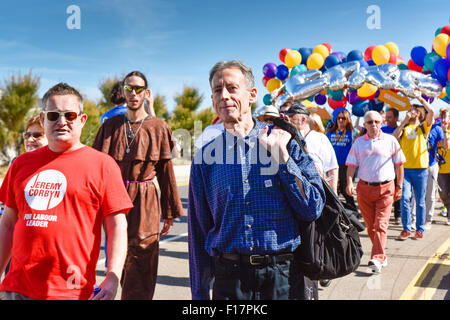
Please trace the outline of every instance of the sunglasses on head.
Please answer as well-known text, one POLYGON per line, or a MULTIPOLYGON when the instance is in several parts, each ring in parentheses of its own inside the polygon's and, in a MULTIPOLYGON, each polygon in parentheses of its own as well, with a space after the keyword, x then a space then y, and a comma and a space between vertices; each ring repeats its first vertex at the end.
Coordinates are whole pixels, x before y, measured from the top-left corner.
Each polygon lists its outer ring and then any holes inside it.
POLYGON ((41 138, 44 134, 45 133, 37 132, 24 132, 23 135, 24 139, 30 139, 28 138, 33 137, 35 139, 41 138))
POLYGON ((77 118, 79 114, 73 111, 60 112, 56 111, 46 111, 44 112, 48 121, 56 121, 58 120, 60 116, 64 116, 67 121, 73 121, 77 118))
POLYGON ((124 87, 123 87, 125 91, 130 93, 134 91, 133 90, 138 94, 142 92, 142 91, 146 89, 146 87, 144 86, 136 86, 128 85, 124 85, 124 87))

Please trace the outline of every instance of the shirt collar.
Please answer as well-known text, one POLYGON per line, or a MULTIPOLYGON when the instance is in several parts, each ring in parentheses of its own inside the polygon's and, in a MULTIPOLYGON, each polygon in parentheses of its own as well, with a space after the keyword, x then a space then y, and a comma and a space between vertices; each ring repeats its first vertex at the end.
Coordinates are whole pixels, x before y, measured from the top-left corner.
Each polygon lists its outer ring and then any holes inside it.
POLYGON ((254 118, 252 118, 255 124, 254 126, 247 136, 243 138, 234 136, 225 129, 224 132, 223 136, 225 140, 227 150, 229 150, 235 147, 238 143, 243 142, 247 144, 250 148, 253 148, 259 136, 260 132, 265 126, 269 125, 269 124, 262 122, 261 122, 254 118), (233 143, 228 143, 228 141, 233 141, 233 143))
MULTIPOLYGON (((374 140, 376 139, 383 140, 385 135, 381 129, 379 132, 379 134, 374 140)), ((367 140, 371 139, 368 135, 368 134, 367 132, 364 136, 364 139, 367 140)))

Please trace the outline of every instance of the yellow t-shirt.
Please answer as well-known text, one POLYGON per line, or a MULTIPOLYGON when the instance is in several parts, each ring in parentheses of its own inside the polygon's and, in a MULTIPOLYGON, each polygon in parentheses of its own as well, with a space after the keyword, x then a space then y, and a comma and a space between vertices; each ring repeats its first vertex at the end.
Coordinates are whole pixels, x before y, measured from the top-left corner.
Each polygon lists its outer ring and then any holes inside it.
MULTIPOLYGON (((438 152, 445 157, 446 161, 446 163, 441 166, 439 166, 439 173, 450 173, 450 154, 449 150, 444 150, 443 148, 439 148, 440 144, 438 146, 438 152)), ((450 133, 450 128, 445 132, 448 134, 450 133)))
POLYGON ((400 140, 400 145, 404 154, 406 158, 406 162, 404 164, 404 168, 411 169, 423 169, 429 167, 429 157, 427 145, 427 141, 429 133, 431 129, 431 125, 424 121, 423 126, 425 132, 425 136, 419 125, 408 124, 403 130, 403 133, 400 140))

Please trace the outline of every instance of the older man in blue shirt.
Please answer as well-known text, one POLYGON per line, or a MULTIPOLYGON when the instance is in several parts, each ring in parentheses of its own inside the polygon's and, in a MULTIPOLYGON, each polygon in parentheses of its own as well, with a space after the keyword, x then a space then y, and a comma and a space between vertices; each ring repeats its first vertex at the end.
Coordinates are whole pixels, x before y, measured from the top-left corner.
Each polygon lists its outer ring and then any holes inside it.
POLYGON ((191 167, 189 190, 188 225, 189 229, 189 257, 192 299, 210 299, 210 283, 214 278, 213 299, 247 300, 252 299, 306 299, 305 293, 312 289, 305 290, 305 278, 297 268, 292 254, 301 243, 298 224, 304 221, 312 221, 318 218, 323 208, 325 197, 320 177, 311 158, 302 151, 295 140, 290 141, 291 135, 282 129, 258 121, 251 116, 251 105, 256 102, 257 92, 251 70, 241 62, 233 60, 216 63, 209 74, 214 109, 224 124, 225 131, 197 152, 191 167))

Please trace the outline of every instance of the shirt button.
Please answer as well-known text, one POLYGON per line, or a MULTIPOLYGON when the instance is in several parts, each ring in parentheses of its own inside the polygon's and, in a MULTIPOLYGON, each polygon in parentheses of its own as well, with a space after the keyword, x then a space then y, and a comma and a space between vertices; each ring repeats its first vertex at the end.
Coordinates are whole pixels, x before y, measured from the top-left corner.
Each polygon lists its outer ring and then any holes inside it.
POLYGON ((250 204, 250 202, 246 202, 246 205, 249 206, 250 204))
POLYGON ((253 251, 253 247, 251 247, 250 246, 249 251, 253 251))
POLYGON ((247 183, 248 183, 248 179, 245 179, 244 182, 247 183))
POLYGON ((251 228, 251 225, 250 224, 246 226, 248 230, 249 229, 251 228))

